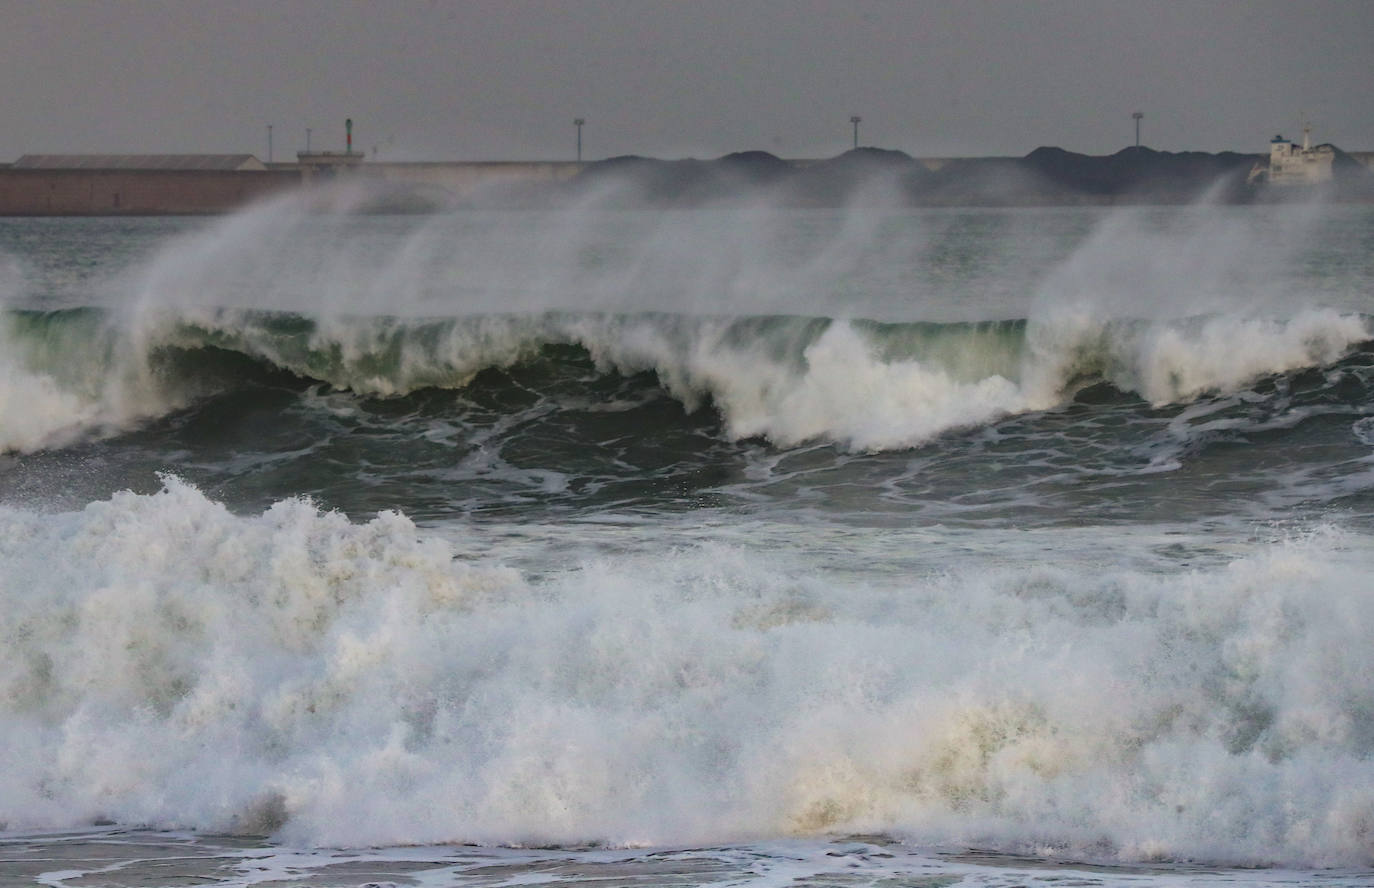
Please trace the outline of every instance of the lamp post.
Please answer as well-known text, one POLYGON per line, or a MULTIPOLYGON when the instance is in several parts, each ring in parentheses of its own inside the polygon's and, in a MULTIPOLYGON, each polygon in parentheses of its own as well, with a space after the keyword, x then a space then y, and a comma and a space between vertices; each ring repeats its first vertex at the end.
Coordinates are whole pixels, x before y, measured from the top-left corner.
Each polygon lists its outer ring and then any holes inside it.
POLYGON ((858 128, 862 118, 857 115, 851 115, 850 120, 853 127, 853 146, 856 150, 858 146, 858 128))
POLYGON ((1140 147, 1140 122, 1144 115, 1141 111, 1137 111, 1132 114, 1135 124, 1135 143, 1136 147, 1140 147))
POLYGON ((579 164, 582 162, 582 128, 585 123, 585 118, 578 117, 573 120, 576 130, 576 157, 579 164))

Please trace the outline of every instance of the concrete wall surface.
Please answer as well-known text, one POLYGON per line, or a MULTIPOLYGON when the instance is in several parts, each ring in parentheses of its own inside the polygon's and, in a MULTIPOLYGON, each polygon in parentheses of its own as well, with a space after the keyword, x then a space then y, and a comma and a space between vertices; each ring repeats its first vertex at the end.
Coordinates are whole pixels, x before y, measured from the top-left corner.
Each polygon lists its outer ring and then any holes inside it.
POLYGON ((389 182, 440 187, 458 197, 465 197, 484 187, 565 181, 574 177, 586 165, 573 161, 504 162, 500 161, 472 162, 401 162, 393 163, 372 161, 358 167, 356 174, 377 177, 389 182))
POLYGON ((212 214, 230 211, 252 201, 299 185, 299 171, 91 170, 53 170, 0 168, 0 215, 95 215, 212 214))

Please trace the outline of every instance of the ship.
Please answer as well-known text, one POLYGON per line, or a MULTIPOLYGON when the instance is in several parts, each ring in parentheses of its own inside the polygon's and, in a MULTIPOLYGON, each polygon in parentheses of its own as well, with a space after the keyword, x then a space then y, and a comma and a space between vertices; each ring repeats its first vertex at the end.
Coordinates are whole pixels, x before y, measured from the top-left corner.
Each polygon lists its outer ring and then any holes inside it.
POLYGON ((1297 186, 1314 185, 1331 181, 1335 149, 1329 144, 1311 146, 1310 125, 1304 127, 1301 147, 1278 134, 1270 142, 1270 151, 1267 164, 1263 160, 1257 161, 1247 177, 1249 183, 1264 182, 1278 186, 1297 186))

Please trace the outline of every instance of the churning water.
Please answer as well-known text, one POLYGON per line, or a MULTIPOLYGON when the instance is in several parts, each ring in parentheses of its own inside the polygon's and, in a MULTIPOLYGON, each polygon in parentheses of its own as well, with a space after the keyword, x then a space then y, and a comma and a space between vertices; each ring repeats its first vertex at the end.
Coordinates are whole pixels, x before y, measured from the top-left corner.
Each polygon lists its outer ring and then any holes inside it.
POLYGON ((0 220, 0 813, 0 869, 51 884, 155 882, 173 871, 244 884, 307 876, 325 882, 709 884, 1208 883, 1237 876, 1268 882, 1364 883, 1374 847, 1374 211, 1327 207, 983 210, 474 211, 413 217, 313 211, 288 199, 221 220, 0 220))

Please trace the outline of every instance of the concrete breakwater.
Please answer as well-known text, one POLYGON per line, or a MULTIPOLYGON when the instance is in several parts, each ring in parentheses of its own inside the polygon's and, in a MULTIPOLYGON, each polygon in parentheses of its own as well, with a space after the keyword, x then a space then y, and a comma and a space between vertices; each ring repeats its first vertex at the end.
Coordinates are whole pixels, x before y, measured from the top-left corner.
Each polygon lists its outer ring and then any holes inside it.
POLYGON ((590 164, 571 162, 360 162, 346 165, 301 163, 265 165, 255 159, 237 169, 208 163, 196 164, 197 155, 161 155, 83 156, 63 155, 51 160, 24 157, 14 164, 0 164, 0 216, 93 215, 184 215, 225 213, 262 198, 302 187, 314 187, 345 179, 386 188, 396 204, 454 204, 486 192, 498 199, 569 181, 590 164))
POLYGON ((298 170, 235 171, 130 169, 126 170, 56 170, 0 168, 0 215, 17 216, 74 215, 178 215, 225 213, 258 199, 299 186, 302 178, 298 170))
MULTIPOLYGON (((299 163, 266 165, 249 155, 32 155, 0 167, 0 216, 219 214, 284 191, 346 180, 379 187, 378 210, 418 210, 468 206, 545 206, 593 198, 612 206, 693 206, 763 200, 790 206, 834 206, 862 198, 915 206, 981 206, 1189 202, 1207 194, 1229 203, 1281 199, 1292 192, 1250 185, 1246 178, 1264 158, 1255 154, 1185 152, 1173 153, 1133 147, 1109 156, 1082 155, 1056 148, 1040 148, 1024 157, 914 158, 900 151, 860 148, 826 160, 785 160, 764 152, 742 152, 711 160, 662 160, 633 156, 590 162, 376 162, 359 155, 303 155, 299 163)), ((1374 173, 1367 167, 1374 153, 1340 154, 1327 197, 1363 202, 1374 200, 1374 173)))

